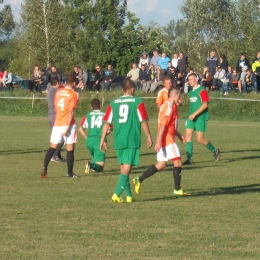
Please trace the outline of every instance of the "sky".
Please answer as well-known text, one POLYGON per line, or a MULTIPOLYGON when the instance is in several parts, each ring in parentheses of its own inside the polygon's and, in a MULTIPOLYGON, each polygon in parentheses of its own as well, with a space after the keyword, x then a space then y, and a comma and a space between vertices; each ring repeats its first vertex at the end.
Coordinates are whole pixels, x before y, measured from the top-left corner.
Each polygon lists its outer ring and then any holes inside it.
MULTIPOLYGON (((163 26, 167 24, 171 19, 179 19, 183 18, 182 14, 179 7, 183 4, 184 0, 128 0, 128 9, 132 12, 136 14, 140 19, 140 24, 147 25, 151 20, 163 26)), ((25 1, 21 0, 4 0, 4 4, 10 4, 16 21, 19 21, 20 15, 19 15, 21 4, 25 1)))

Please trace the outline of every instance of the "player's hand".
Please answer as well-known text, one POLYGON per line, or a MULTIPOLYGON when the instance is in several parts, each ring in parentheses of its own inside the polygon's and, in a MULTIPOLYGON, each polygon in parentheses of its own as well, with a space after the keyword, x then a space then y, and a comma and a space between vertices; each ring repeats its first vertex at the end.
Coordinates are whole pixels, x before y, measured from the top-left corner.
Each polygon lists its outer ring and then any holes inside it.
POLYGON ((186 138, 184 136, 180 136, 179 139, 180 139, 182 143, 186 143, 186 138))
POLYGON ((69 131, 69 127, 62 135, 65 136, 67 136, 69 131))
POLYGON ((157 142, 154 148, 155 152, 157 152, 158 153, 161 148, 161 143, 159 143, 157 142))
POLYGON ((153 143, 152 139, 151 138, 150 136, 147 140, 147 147, 150 148, 152 147, 153 143))
POLYGON ((190 120, 194 120, 194 119, 196 116, 197 115, 191 114, 189 117, 190 120))
POLYGON ((102 141, 100 143, 100 150, 105 153, 105 152, 107 149, 107 147, 106 142, 102 141))

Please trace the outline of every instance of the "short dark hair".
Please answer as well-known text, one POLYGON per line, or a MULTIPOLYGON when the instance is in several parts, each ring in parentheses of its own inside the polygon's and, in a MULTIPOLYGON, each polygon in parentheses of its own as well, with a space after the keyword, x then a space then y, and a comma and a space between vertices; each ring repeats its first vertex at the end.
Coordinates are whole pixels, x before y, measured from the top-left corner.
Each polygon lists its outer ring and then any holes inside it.
POLYGON ((125 79, 122 84, 122 86, 123 92, 127 92, 127 90, 129 90, 136 87, 135 86, 135 85, 133 81, 129 79, 125 79))
POLYGON ((167 76, 163 78, 163 83, 165 83, 165 81, 170 80, 171 80, 171 78, 167 76))
POLYGON ((53 77, 50 82, 52 86, 56 86, 59 82, 59 79, 57 77, 53 77))
POLYGON ((66 78, 66 84, 68 85, 72 85, 76 82, 76 78, 75 75, 67 75, 66 78))
POLYGON ((99 109, 100 109, 101 105, 101 104, 100 100, 95 98, 96 99, 91 100, 91 107, 96 110, 99 109))

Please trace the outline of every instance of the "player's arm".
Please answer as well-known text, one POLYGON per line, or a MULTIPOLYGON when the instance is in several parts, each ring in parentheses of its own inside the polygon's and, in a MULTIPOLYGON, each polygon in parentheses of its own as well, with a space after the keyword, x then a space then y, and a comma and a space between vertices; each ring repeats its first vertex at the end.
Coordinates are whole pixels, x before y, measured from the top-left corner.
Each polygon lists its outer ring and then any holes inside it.
POLYGON ((204 91, 201 91, 200 96, 202 103, 202 104, 199 109, 197 109, 194 113, 189 116, 189 119, 192 120, 197 116, 201 114, 202 112, 208 108, 208 103, 210 100, 206 90, 202 90, 204 91))
POLYGON ((85 132, 84 131, 83 127, 81 125, 78 130, 80 134, 81 134, 84 139, 87 139, 87 136, 85 132))
POLYGON ((84 139, 87 139, 87 135, 84 130, 88 128, 88 125, 87 120, 85 115, 81 122, 80 126, 78 130, 80 134, 81 134, 84 139))
POLYGON ((177 130, 175 130, 175 134, 184 144, 186 141, 186 140, 184 136, 180 134, 177 130))
POLYGON ((147 137, 147 144, 148 148, 151 148, 153 144, 153 143, 150 132, 149 125, 147 121, 143 121, 142 123, 141 121, 141 126, 147 137))
POLYGON ((106 148, 106 144, 105 139, 107 135, 107 133, 109 129, 109 123, 105 122, 104 123, 102 129, 102 133, 100 141, 100 150, 103 152, 105 152, 106 148))
POLYGON ((165 131, 165 125, 160 125, 157 136, 156 140, 156 144, 154 148, 155 151, 158 152, 159 152, 159 151, 161 148, 162 138, 165 131))
POLYGON ((68 134, 69 129, 73 118, 74 118, 74 113, 75 109, 74 107, 70 107, 68 114, 67 125, 66 131, 63 133, 63 136, 67 136, 68 134))

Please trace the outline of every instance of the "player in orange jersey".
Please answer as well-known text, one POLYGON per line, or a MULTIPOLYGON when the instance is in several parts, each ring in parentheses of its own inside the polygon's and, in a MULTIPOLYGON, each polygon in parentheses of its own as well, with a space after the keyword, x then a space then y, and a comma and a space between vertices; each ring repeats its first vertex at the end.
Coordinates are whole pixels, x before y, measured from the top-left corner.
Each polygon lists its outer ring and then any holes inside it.
POLYGON ((74 148, 77 141, 77 137, 76 124, 74 116, 74 112, 76 108, 78 100, 77 93, 73 89, 76 83, 76 79, 74 75, 70 75, 66 77, 66 87, 58 90, 55 96, 54 102, 56 114, 54 125, 52 131, 50 142, 50 146, 46 153, 43 167, 41 171, 41 177, 46 179, 48 165, 56 149, 58 144, 64 139, 66 145, 67 155, 67 159, 68 172, 67 176, 70 177, 77 178, 78 176, 73 173, 74 157, 74 148))
POLYGON ((157 163, 149 168, 139 177, 133 179, 133 183, 135 184, 135 192, 138 194, 142 183, 145 179, 151 176, 157 172, 165 168, 168 160, 172 160, 174 165, 173 169, 173 173, 174 181, 175 185, 173 193, 175 195, 185 195, 180 185, 181 181, 181 176, 182 164, 181 155, 178 147, 175 141, 175 135, 183 142, 185 142, 185 138, 177 131, 175 126, 177 115, 174 109, 174 104, 178 105, 179 100, 180 96, 180 90, 171 87, 168 91, 168 99, 161 105, 158 117, 158 132, 156 142, 154 149, 157 153, 157 163))

